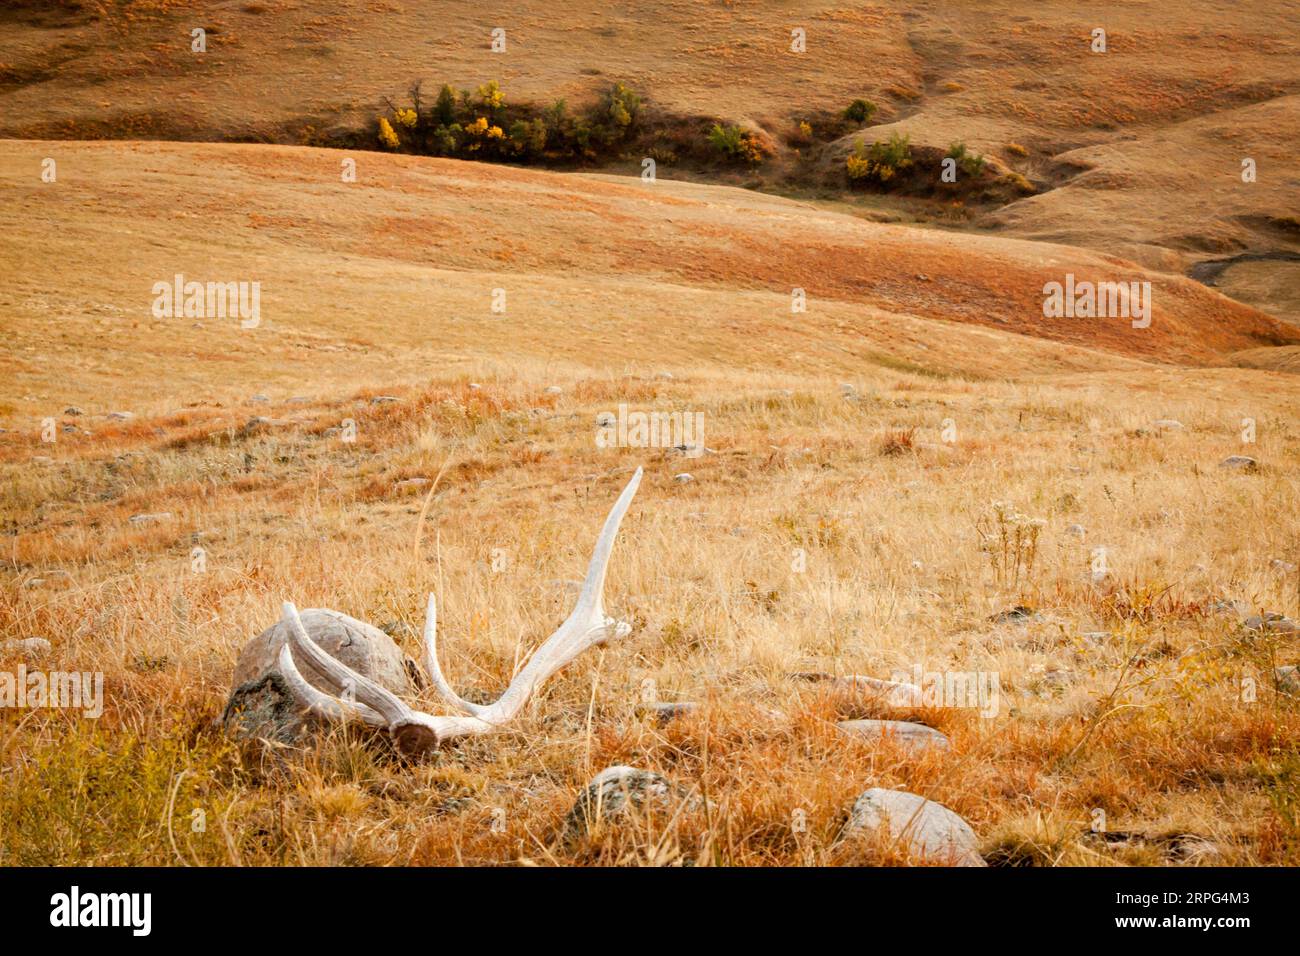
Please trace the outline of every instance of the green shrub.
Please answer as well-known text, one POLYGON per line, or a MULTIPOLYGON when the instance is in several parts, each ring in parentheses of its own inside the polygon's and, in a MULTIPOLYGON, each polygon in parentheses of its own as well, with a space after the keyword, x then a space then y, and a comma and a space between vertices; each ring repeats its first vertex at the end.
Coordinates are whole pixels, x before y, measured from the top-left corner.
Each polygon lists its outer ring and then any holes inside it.
POLYGON ((876 105, 868 100, 857 98, 844 111, 844 118, 859 124, 868 123, 877 111, 876 105))
POLYGON ((444 85, 439 92, 433 111, 433 119, 439 126, 449 127, 457 120, 456 109, 456 91, 449 85, 444 85))
POLYGON ((955 160, 959 168, 967 175, 971 177, 977 177, 983 170, 985 162, 984 156, 970 153, 962 142, 956 142, 950 145, 946 156, 955 160))
POLYGON ((873 181, 882 185, 890 183, 900 171, 912 166, 910 142, 909 137, 893 133, 887 142, 876 141, 868 150, 861 140, 857 141, 854 152, 846 158, 846 172, 851 184, 873 181))

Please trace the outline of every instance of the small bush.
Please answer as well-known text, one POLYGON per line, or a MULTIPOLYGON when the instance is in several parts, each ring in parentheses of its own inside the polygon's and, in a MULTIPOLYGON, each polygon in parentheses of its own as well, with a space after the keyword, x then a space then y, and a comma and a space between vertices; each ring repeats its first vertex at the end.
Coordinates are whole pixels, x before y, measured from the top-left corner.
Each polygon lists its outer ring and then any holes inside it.
POLYGON ((1026 157, 1028 154, 1028 150, 1023 146, 1018 143, 1013 142, 1006 144, 1005 151, 1012 155, 1020 157, 1026 157))
POLYGON ((766 150, 757 136, 734 125, 724 126, 714 123, 708 135, 709 142, 715 150, 732 162, 746 162, 755 165, 763 161, 766 150))
POLYGON ((962 142, 956 142, 950 145, 946 156, 955 160, 962 172, 973 178, 978 176, 983 170, 985 163, 984 156, 970 153, 962 142))
POLYGON ((893 180, 897 173, 912 166, 910 139, 895 133, 885 142, 876 141, 868 150, 861 140, 857 141, 854 152, 846 158, 846 171, 851 184, 873 182, 883 185, 893 180))
POLYGON ((883 438, 878 452, 884 456, 894 456, 914 451, 915 428, 889 432, 883 438))
POLYGON ((844 110, 844 119, 861 124, 867 124, 877 111, 876 105, 868 100, 857 98, 844 110))
POLYGON ((378 133, 378 137, 381 144, 386 148, 395 150, 400 147, 400 142, 396 133, 386 117, 380 117, 378 121, 379 128, 378 133))

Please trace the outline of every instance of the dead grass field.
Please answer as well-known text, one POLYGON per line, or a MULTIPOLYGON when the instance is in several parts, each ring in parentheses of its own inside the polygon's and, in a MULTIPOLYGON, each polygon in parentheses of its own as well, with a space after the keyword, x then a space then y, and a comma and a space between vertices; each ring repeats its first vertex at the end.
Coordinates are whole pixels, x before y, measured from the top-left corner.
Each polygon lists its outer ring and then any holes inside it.
POLYGON ((96 722, 59 711, 0 711, 0 863, 680 863, 809 865, 905 861, 897 848, 836 840, 852 799, 867 786, 901 787, 938 800, 971 821, 991 862, 1093 865, 1300 863, 1300 704, 1273 689, 1272 668, 1300 660, 1294 636, 1250 632, 1217 602, 1300 616, 1299 379, 1283 372, 1230 367, 1243 350, 1297 342, 1293 329, 1190 281, 1073 247, 887 226, 807 204, 725 188, 557 174, 358 153, 358 184, 339 183, 340 152, 282 147, 8 141, 0 146, 0 320, 4 329, 0 509, 5 521, 0 636, 50 638, 50 667, 104 672, 106 713, 96 722), (426 592, 438 592, 444 661, 459 689, 491 695, 561 616, 604 512, 637 464, 647 473, 614 552, 606 604, 637 627, 627 640, 581 658, 546 686, 515 730, 452 748, 415 767, 363 739, 337 734, 297 755, 239 747, 216 730, 238 649, 278 618, 279 600, 333 608, 385 627, 413 654, 426 592), (1003 692, 999 716, 935 707, 910 713, 950 735, 953 752, 918 754, 844 738, 835 720, 885 714, 789 673, 890 674, 914 669, 998 672, 1003 692), (611 763, 650 768, 707 797, 704 810, 604 829, 575 845, 557 833, 581 786, 611 763), (1155 314, 1150 330, 1118 320, 1043 320, 1041 286, 1069 270, 1153 281, 1155 314), (263 282, 262 324, 151 317, 151 284, 173 275, 263 282), (596 446, 596 415, 618 407, 703 412, 708 455, 596 446), (997 501, 1042 522, 1032 563, 989 548, 997 501), (663 725, 636 713, 647 680, 661 699, 702 702, 701 712, 663 725), (1087 837, 1096 810, 1135 839, 1113 846, 1087 837), (1030 622, 997 624, 990 617, 1017 604, 1039 611, 1030 622), (422 521, 426 492, 397 482, 442 473, 422 521), (59 158, 58 187, 38 180, 43 156, 59 158), (807 287, 809 313, 790 314, 790 289, 807 287), (1252 471, 1218 467, 1233 453, 1258 459, 1252 471), (355 444, 328 432, 350 417, 358 426, 355 444), (496 287, 507 289, 506 313, 488 308, 496 287), (40 441, 44 417, 59 424, 55 443, 40 441), (1101 547, 1110 574, 1092 574, 1101 547))

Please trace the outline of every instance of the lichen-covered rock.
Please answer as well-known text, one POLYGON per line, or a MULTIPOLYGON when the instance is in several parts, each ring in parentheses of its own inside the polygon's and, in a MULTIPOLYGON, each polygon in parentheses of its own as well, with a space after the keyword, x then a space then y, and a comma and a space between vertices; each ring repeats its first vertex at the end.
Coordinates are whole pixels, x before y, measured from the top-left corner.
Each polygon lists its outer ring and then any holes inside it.
POLYGON ((690 796, 686 790, 657 773, 620 765, 606 768, 596 775, 580 795, 565 819, 561 832, 564 840, 573 840, 589 832, 599 823, 608 823, 624 816, 655 809, 671 811, 684 801, 691 805, 699 804, 699 798, 690 796))
MULTIPOLYGON (((297 740, 309 722, 280 675, 278 665, 279 652, 288 640, 288 628, 282 620, 250 641, 239 655, 232 682, 234 687, 222 719, 228 730, 238 736, 258 736, 289 744, 297 740)), ((299 614, 311 638, 333 657, 399 696, 409 696, 423 685, 418 667, 384 632, 371 625, 330 609, 306 609, 299 614)), ((334 695, 338 690, 306 659, 295 657, 298 668, 309 684, 334 695)))
POLYGON ((44 657, 50 654, 53 648, 50 641, 41 637, 20 638, 0 641, 0 655, 7 655, 20 656, 29 659, 36 659, 44 657))
POLYGON ((875 740, 892 740, 909 749, 920 750, 933 747, 942 750, 948 750, 952 747, 949 738, 938 730, 915 722, 873 719, 861 719, 840 721, 837 726, 840 731, 849 736, 875 740))
POLYGON ((862 793, 856 801, 844 830, 845 836, 886 831, 891 839, 903 842, 912 854, 931 862, 957 866, 986 866, 978 851, 978 841, 972 829, 960 816, 940 804, 907 791, 872 788, 862 793))

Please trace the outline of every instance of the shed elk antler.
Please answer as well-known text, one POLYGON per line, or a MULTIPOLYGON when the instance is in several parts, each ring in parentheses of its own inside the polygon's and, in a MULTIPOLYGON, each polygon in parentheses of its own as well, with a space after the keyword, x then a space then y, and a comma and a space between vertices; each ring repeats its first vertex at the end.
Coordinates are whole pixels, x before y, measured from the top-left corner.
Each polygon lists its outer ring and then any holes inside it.
POLYGON ((542 643, 494 704, 477 706, 452 691, 439 664, 436 647, 436 602, 433 593, 429 596, 424 633, 427 669, 438 694, 463 715, 437 716, 413 709, 391 692, 333 657, 312 640, 291 601, 283 604, 284 618, 290 637, 279 652, 280 673, 306 708, 321 718, 339 720, 355 718, 371 726, 387 728, 399 750, 413 756, 436 748, 451 738, 494 731, 517 716, 537 686, 589 648, 630 634, 631 626, 606 615, 602 603, 607 568, 617 531, 641 480, 643 470, 639 467, 611 510, 598 539, 577 602, 566 620, 542 643), (295 652, 356 701, 338 699, 312 686, 301 674, 294 661, 295 652))

